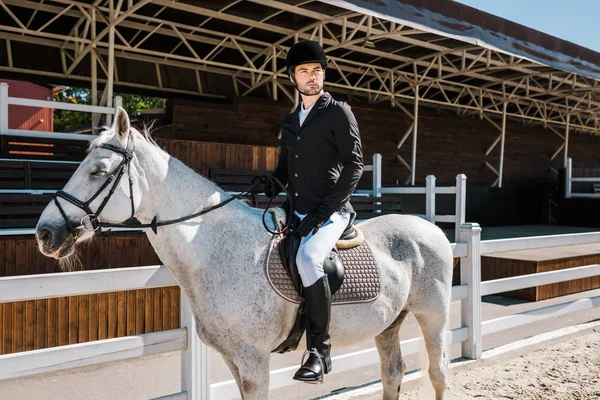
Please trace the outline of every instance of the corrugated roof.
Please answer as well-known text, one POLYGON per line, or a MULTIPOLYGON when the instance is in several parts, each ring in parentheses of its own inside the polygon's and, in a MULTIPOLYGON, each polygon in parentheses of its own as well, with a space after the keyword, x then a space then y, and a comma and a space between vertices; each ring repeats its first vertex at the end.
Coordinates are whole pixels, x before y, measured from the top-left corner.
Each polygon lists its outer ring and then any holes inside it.
POLYGON ((455 39, 483 47, 505 52, 515 56, 532 60, 558 69, 575 73, 600 80, 600 53, 573 43, 452 0, 348 0, 334 1, 323 0, 328 3, 401 23, 414 28, 455 39))

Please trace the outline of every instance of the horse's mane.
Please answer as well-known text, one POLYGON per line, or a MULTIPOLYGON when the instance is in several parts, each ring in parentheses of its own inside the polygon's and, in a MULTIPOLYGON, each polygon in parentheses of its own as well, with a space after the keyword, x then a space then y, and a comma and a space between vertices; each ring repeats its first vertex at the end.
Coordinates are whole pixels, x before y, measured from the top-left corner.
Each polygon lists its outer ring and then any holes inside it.
MULTIPOLYGON (((148 122, 147 121, 141 122, 141 126, 134 126, 132 123, 130 134, 135 135, 136 139, 142 139, 159 150, 160 151, 167 153, 153 138, 152 135, 157 120, 152 120, 148 122)), ((114 138, 115 132, 113 127, 103 126, 103 129, 99 136, 91 141, 87 151, 88 153, 92 150, 100 145, 109 141, 114 138)), ((262 213, 262 210, 255 209, 250 198, 242 198, 238 201, 245 206, 249 211, 262 213)), ((178 161, 198 175, 202 178, 207 180, 220 189, 226 192, 224 188, 190 167, 175 157, 171 156, 174 159, 178 161)))

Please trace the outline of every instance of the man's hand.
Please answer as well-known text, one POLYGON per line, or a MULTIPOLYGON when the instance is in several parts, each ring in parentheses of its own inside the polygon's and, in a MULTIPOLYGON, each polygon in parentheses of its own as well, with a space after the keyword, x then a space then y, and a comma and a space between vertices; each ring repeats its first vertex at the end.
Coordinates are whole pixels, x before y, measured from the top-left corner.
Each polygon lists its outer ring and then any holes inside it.
MULTIPOLYGON (((274 189, 269 181, 265 175, 257 176, 252 177, 250 184, 252 188, 250 191, 252 196, 255 196, 259 194, 264 194, 268 197, 271 198, 275 197, 278 193, 274 193, 274 189)), ((275 185, 274 181, 272 185, 275 185)))
POLYGON ((261 194, 259 193, 264 193, 267 189, 268 182, 264 176, 258 176, 258 175, 253 177, 250 183, 251 188, 250 190, 252 195, 261 194))
POLYGON ((321 226, 328 220, 335 210, 331 207, 323 203, 319 208, 311 212, 302 220, 297 229, 297 231, 300 237, 305 237, 311 232, 316 233, 321 226))

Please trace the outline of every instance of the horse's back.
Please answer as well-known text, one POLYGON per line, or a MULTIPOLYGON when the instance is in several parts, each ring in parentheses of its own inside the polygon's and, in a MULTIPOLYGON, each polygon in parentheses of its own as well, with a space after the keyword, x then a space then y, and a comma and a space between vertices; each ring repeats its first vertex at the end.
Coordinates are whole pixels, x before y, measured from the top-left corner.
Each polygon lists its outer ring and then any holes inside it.
POLYGON ((434 224, 418 216, 402 214, 388 214, 375 217, 360 222, 356 226, 362 230, 366 238, 375 245, 381 244, 397 249, 403 249, 407 251, 411 249, 415 249, 415 244, 422 251, 433 252, 438 256, 443 258, 452 257, 452 252, 450 243, 442 230, 434 224))
POLYGON ((421 291, 421 285, 426 285, 433 279, 439 282, 443 282, 443 286, 449 290, 451 285, 453 262, 453 252, 449 240, 441 229, 434 224, 420 217, 400 214, 390 214, 376 217, 361 222, 356 226, 363 231, 366 240, 376 253, 379 252, 390 257, 393 261, 392 268, 402 268, 411 282, 410 292, 421 291))

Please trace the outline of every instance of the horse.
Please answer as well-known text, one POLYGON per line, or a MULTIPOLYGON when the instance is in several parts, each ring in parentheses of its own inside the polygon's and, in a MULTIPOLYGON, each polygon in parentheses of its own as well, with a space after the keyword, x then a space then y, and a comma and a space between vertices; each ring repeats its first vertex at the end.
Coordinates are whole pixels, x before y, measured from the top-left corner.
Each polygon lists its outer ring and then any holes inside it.
MULTIPOLYGON (((119 107, 112 125, 90 142, 85 157, 64 187, 44 209, 36 226, 35 235, 39 250, 46 256, 66 261, 74 255, 76 246, 102 232, 102 227, 136 218, 142 227, 155 251, 181 289, 189 298, 199 337, 203 342, 220 353, 236 381, 241 397, 245 400, 263 400, 268 398, 271 354, 273 349, 285 340, 294 324, 299 305, 278 295, 265 277, 264 265, 273 233, 265 229, 264 212, 244 199, 236 198, 159 147, 146 130, 133 127, 125 110, 119 107)), ((354 345, 374 337, 381 362, 381 376, 384 400, 398 399, 406 367, 402 359, 399 335, 400 326, 409 312, 413 313, 420 326, 428 355, 428 372, 437 400, 443 400, 448 386, 448 361, 445 349, 445 329, 449 316, 453 254, 450 243, 440 228, 420 217, 400 214, 385 214, 356 223, 370 247, 379 269, 380 293, 374 301, 333 306, 330 325, 332 347, 354 345)), ((274 207, 282 217, 286 215, 283 209, 274 207)))

